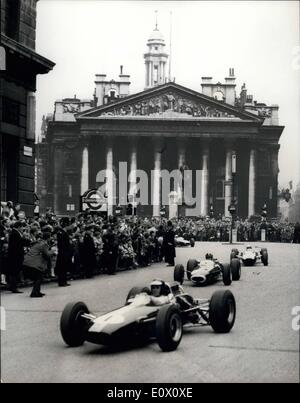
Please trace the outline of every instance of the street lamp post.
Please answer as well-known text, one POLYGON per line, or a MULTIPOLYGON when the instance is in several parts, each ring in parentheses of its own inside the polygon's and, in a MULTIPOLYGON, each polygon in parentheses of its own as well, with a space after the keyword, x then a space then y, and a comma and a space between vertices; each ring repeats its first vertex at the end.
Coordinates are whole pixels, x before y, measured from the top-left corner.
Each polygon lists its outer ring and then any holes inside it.
POLYGON ((233 236, 234 222, 234 218, 236 211, 235 189, 235 185, 236 165, 236 155, 234 152, 232 155, 232 162, 231 166, 232 176, 232 188, 231 203, 228 209, 231 215, 231 221, 230 238, 230 242, 228 243, 232 244, 233 242, 233 236))

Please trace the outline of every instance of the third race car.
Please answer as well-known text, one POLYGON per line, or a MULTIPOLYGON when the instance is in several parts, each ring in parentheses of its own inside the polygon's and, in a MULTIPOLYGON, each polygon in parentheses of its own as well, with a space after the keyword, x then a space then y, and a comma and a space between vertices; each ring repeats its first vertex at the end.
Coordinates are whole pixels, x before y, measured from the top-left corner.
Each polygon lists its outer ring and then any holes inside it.
POLYGON ((255 246, 247 245, 244 251, 240 252, 236 249, 232 249, 230 257, 231 261, 236 259, 240 259, 246 267, 247 266, 253 266, 257 263, 261 262, 264 266, 268 266, 269 261, 268 252, 266 248, 261 248, 257 246, 255 246))

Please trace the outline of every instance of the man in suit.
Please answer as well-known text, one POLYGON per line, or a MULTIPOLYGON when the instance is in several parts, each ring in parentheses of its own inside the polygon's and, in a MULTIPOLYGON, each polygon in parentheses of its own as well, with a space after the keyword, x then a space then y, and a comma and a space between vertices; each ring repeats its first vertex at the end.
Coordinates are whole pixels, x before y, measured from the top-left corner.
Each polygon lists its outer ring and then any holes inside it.
POLYGON ((70 237, 68 233, 67 229, 70 225, 70 221, 68 217, 63 217, 60 222, 61 226, 58 230, 57 235, 57 244, 58 252, 56 266, 56 272, 58 279, 58 286, 61 287, 71 286, 67 282, 67 273, 71 271, 72 265, 72 259, 73 249, 71 243, 70 237))
POLYGON ((7 261, 7 265, 9 289, 12 293, 22 293, 17 287, 20 274, 22 269, 24 258, 24 247, 30 244, 30 241, 24 238, 24 229, 23 224, 18 220, 14 225, 11 233, 9 239, 7 261))
POLYGON ((105 268, 107 269, 107 273, 110 275, 114 275, 117 268, 119 253, 119 247, 117 239, 115 235, 111 226, 109 226, 106 233, 103 237, 103 253, 105 268))
POLYGON ((167 228, 167 230, 164 236, 164 242, 163 242, 165 257, 165 262, 166 262, 168 266, 174 266, 175 264, 176 251, 175 248, 175 233, 173 229, 173 225, 171 221, 168 221, 167 228))

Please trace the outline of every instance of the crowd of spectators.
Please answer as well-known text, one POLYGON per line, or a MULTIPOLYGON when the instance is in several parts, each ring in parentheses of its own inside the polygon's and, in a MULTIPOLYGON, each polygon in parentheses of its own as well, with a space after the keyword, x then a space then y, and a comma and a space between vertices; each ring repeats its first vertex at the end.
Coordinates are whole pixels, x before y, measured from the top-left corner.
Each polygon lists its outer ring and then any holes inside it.
MULTIPOLYGON (((199 218, 180 218, 169 221, 165 218, 127 217, 111 217, 107 219, 88 211, 72 217, 58 217, 50 211, 43 215, 32 218, 26 218, 19 205, 15 206, 9 202, 1 207, 0 224, 0 261, 1 283, 8 283, 9 289, 13 292, 19 292, 18 285, 20 281, 26 282, 26 277, 34 281, 32 296, 41 297, 40 286, 43 278, 53 279, 57 280, 60 287, 67 287, 69 279, 90 278, 97 274, 106 273, 111 275, 115 274, 117 269, 125 269, 132 270, 165 260, 170 266, 174 265, 175 253, 175 237, 180 236, 188 240, 192 238, 197 241, 228 241, 231 228, 231 220, 225 217, 218 219, 205 217, 199 218)), ((286 222, 273 221, 241 220, 237 218, 234 224, 237 234, 237 241, 260 241, 261 233, 265 229, 266 241, 279 242, 300 243, 300 225, 286 222)))

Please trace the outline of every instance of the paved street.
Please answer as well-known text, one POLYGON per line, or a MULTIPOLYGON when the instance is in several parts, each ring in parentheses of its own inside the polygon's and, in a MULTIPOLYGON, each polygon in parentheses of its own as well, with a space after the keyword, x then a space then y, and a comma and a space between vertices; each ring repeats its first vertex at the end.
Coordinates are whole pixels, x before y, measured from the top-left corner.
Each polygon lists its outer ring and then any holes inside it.
MULTIPOLYGON (((236 298, 237 304, 237 317, 235 326, 230 334, 216 335, 211 328, 196 328, 187 330, 177 351, 163 354, 155 342, 147 345, 125 350, 111 349, 86 343, 83 347, 75 349, 67 348, 62 341, 59 331, 59 317, 66 303, 75 300, 85 301, 92 312, 100 313, 108 311, 123 304, 129 289, 135 285, 147 285, 155 276, 172 281, 173 269, 160 265, 134 271, 118 273, 115 277, 103 275, 91 280, 72 281, 72 287, 62 289, 53 284, 43 287, 48 296, 40 300, 28 298, 29 289, 22 295, 15 295, 5 292, 1 294, 1 305, 6 309, 7 321, 7 330, 1 332, 1 377, 4 382, 220 382, 299 382, 299 332, 292 330, 292 307, 300 304, 299 290, 300 270, 299 258, 300 250, 299 245, 289 244, 268 244, 270 265, 266 268, 260 265, 253 268, 243 268, 241 281, 233 283, 230 287, 236 298)), ((231 246, 218 243, 198 243, 194 249, 188 248, 177 249, 177 263, 185 263, 189 257, 203 257, 206 252, 211 252, 223 262, 228 262, 231 246)), ((224 287, 223 282, 204 288, 192 287, 188 281, 185 285, 186 291, 197 297, 209 297, 213 291, 224 287)))

